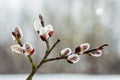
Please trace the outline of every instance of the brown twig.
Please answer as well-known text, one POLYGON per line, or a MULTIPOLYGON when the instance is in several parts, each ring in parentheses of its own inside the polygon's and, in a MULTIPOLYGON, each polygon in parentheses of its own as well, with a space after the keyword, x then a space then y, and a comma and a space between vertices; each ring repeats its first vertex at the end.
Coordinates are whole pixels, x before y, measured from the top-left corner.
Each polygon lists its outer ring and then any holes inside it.
POLYGON ((49 41, 46 41, 47 49, 45 55, 42 60, 38 65, 37 68, 39 68, 44 62, 44 60, 46 60, 48 56, 55 47, 60 41, 59 39, 58 39, 51 48, 50 50, 49 47, 49 41))
POLYGON ((53 50, 56 45, 60 42, 60 39, 58 39, 54 44, 49 51, 49 53, 53 50))
POLYGON ((68 57, 61 56, 59 57, 52 58, 46 59, 44 60, 44 64, 46 62, 58 60, 62 59, 66 59, 68 57))
POLYGON ((99 47, 94 49, 93 49, 85 51, 84 54, 88 54, 90 52, 98 50, 102 50, 105 46, 108 46, 108 44, 104 44, 99 47))
POLYGON ((50 50, 46 52, 45 59, 46 59, 51 52, 60 41, 60 39, 58 39, 50 49, 50 50))

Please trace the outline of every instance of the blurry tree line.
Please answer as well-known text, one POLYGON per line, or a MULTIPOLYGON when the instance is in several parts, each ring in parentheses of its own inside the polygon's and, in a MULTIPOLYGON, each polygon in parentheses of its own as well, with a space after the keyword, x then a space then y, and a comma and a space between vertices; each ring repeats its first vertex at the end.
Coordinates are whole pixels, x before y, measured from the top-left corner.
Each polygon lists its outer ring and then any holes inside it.
MULTIPOLYGON (((120 66, 119 64, 120 60, 119 53, 117 50, 117 45, 119 41, 114 37, 115 35, 113 29, 113 27, 117 20, 116 17, 117 9, 115 9, 115 6, 117 2, 117 0, 106 0, 108 1, 102 0, 75 0, 77 1, 70 0, 66 0, 54 1, 56 0, 50 1, 46 0, 42 2, 43 15, 45 22, 45 24, 52 24, 55 30, 55 32, 54 37, 50 40, 51 44, 51 45, 59 38, 61 41, 56 47, 50 56, 51 57, 53 57, 58 56, 62 48, 69 47, 73 49, 78 45, 87 42, 91 44, 91 48, 94 48, 101 45, 105 43, 109 43, 109 47, 105 48, 103 52, 103 54, 100 58, 96 58, 88 56, 83 55, 80 57, 81 59, 78 64, 73 64, 73 65, 68 63, 64 60, 50 62, 42 66, 40 71, 38 72, 41 73, 71 73, 92 74, 119 74, 120 72, 120 66), (99 6, 101 11, 102 10, 104 11, 99 12, 99 6), (114 11, 114 13, 111 12, 114 11)), ((5 43, 0 45, 0 72, 1 74, 6 73, 26 73, 30 72, 31 68, 30 64, 26 57, 23 55, 15 54, 10 51, 9 46, 13 44, 14 43, 10 38, 4 42, 5 43)), ((33 60, 34 58, 36 65, 43 56, 45 46, 44 42, 40 41, 39 37, 35 31, 33 29, 33 21, 39 17, 33 18, 33 16, 39 16, 37 15, 33 15, 33 14, 28 11, 30 11, 29 9, 30 5, 27 7, 22 7, 21 10, 21 17, 20 17, 18 22, 23 26, 22 28, 25 35, 24 40, 32 42, 36 50, 36 52, 33 56, 33 60)), ((26 4, 25 3, 21 6, 25 6, 26 4)), ((38 8, 38 12, 39 10, 41 8, 38 8)), ((11 35, 9 32, 9 36, 11 35)))

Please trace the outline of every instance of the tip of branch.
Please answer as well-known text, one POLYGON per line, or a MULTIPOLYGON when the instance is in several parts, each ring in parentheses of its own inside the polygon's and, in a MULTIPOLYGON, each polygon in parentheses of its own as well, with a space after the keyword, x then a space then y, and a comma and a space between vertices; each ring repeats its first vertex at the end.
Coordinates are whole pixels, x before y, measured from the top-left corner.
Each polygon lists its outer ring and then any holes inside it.
POLYGON ((97 49, 103 49, 103 47, 108 46, 108 44, 104 44, 97 49))
POLYGON ((60 42, 60 39, 56 40, 59 42, 60 42))
POLYGON ((108 46, 108 44, 104 44, 104 46, 108 46))

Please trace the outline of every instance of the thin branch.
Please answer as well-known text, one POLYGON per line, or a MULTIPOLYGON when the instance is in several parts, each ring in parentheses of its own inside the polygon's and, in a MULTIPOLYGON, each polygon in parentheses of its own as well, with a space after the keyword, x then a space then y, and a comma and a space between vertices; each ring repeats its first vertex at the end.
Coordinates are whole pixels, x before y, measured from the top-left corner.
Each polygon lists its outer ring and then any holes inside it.
POLYGON ((44 63, 51 61, 59 60, 68 58, 66 57, 61 56, 59 57, 52 58, 46 59, 45 58, 44 63))
POLYGON ((55 44, 54 42, 54 44, 49 51, 49 53, 53 50, 56 45, 60 42, 60 40, 59 38, 56 42, 55 44))
POLYGON ((103 49, 103 47, 108 46, 108 44, 104 44, 101 46, 97 48, 99 49, 103 49))
POLYGON ((37 65, 36 70, 36 71, 41 67, 44 62, 44 60, 45 56, 42 60, 43 61, 39 61, 41 62, 37 65))
MULTIPOLYGON (((54 47, 61 41, 59 39, 54 43, 54 45, 52 46, 51 49, 48 51, 48 49, 47 50, 45 55, 42 60, 37 66, 36 69, 39 69, 42 64, 45 63, 45 61, 50 59, 46 59, 53 49, 54 49, 54 47)), ((49 46, 48 44, 49 44, 49 41, 48 42, 46 41, 46 45, 49 46)), ((48 47, 47 47, 48 48, 48 47)), ((57 58, 58 58, 58 57, 57 58)), ((53 58, 52 59, 53 59, 53 58)))
POLYGON ((45 41, 46 43, 46 50, 45 55, 38 65, 37 64, 36 71, 37 71, 44 62, 44 61, 47 57, 49 53, 50 47, 49 43, 49 39, 45 41))
POLYGON ((45 41, 46 43, 46 50, 45 55, 43 59, 46 59, 49 53, 50 47, 49 43, 49 39, 45 41))
POLYGON ((88 54, 90 52, 98 50, 102 50, 105 46, 108 46, 108 44, 104 44, 99 47, 94 49, 89 50, 84 52, 84 54, 88 54))
POLYGON ((29 55, 27 56, 32 66, 32 70, 35 70, 36 66, 34 62, 33 61, 32 57, 29 55))
POLYGON ((51 52, 60 41, 60 39, 58 39, 51 48, 50 47, 49 44, 49 43, 50 42, 46 41, 47 48, 50 48, 49 50, 47 50, 44 58, 45 60, 51 52))

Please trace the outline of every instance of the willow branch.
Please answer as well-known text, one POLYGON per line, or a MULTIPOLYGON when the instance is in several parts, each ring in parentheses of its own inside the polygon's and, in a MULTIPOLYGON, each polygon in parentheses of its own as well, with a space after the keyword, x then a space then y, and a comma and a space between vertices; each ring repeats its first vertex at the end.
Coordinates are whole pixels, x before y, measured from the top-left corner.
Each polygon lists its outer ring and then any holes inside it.
POLYGON ((46 53, 44 59, 46 59, 51 52, 60 41, 60 39, 58 39, 50 49, 49 42, 47 39, 46 42, 47 48, 46 53))
MULTIPOLYGON (((48 40, 46 41, 46 45, 47 45, 47 50, 46 50, 46 53, 41 62, 38 64, 38 66, 36 67, 36 69, 39 69, 42 64, 46 62, 46 60, 49 60, 49 59, 47 59, 48 56, 55 47, 61 41, 59 39, 54 43, 54 45, 50 48, 50 46, 49 46, 49 41, 48 40), (49 48, 50 48, 50 49, 49 48)), ((60 57, 57 57, 56 60, 59 59, 60 57)), ((50 60, 54 60, 55 58, 52 58, 50 60)))
POLYGON ((45 41, 46 43, 46 50, 45 55, 38 65, 37 64, 36 71, 37 71, 44 62, 44 61, 47 57, 49 53, 50 47, 49 43, 49 39, 45 41))
POLYGON ((51 61, 59 60, 68 58, 66 57, 61 56, 59 57, 52 58, 46 59, 45 58, 44 63, 51 61))
POLYGON ((98 50, 102 50, 105 46, 108 46, 108 44, 104 44, 102 45, 97 48, 92 49, 84 52, 84 54, 88 54, 90 52, 98 50))
MULTIPOLYGON (((60 41, 60 39, 58 39, 54 44, 49 51, 50 54, 51 52, 54 48, 60 41)), ((48 55, 49 55, 49 54, 48 53, 48 55)))

